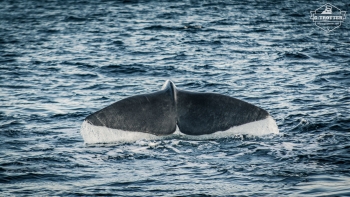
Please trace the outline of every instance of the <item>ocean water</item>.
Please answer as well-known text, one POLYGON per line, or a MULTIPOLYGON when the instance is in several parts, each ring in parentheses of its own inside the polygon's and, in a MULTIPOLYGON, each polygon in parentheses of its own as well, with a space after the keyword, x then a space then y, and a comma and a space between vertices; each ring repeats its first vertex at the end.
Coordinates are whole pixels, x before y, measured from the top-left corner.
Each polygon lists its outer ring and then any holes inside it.
MULTIPOLYGON (((83 0, 69 1, 47 0, 11 1, 0 1, 0 196, 186 196, 190 195, 209 196, 350 196, 350 23, 349 17, 339 28, 327 33, 314 25, 310 18, 310 12, 320 7, 323 3, 306 1, 281 2, 271 1, 178 1, 174 2, 152 1, 129 1, 83 0), (267 110, 276 120, 281 134, 261 136, 238 135, 227 138, 201 140, 182 138, 172 138, 160 140, 139 140, 135 142, 116 144, 85 144, 80 133, 81 124, 86 116, 121 99, 138 94, 147 93, 159 90, 164 82, 170 78, 180 89, 198 92, 213 92, 231 96, 251 103, 267 110)), ((331 3, 344 11, 350 12, 350 2, 344 0, 331 3)))

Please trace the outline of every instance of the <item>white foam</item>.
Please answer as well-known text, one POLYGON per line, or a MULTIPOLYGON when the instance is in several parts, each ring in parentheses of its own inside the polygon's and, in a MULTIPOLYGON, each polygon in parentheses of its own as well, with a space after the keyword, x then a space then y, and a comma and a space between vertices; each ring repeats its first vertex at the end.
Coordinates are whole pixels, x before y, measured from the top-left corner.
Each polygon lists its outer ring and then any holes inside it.
POLYGON ((186 135, 180 132, 178 128, 176 130, 173 134, 165 136, 157 136, 152 134, 139 132, 126 131, 99 126, 95 126, 86 121, 84 121, 81 127, 81 134, 83 138, 85 143, 104 143, 127 142, 133 142, 144 139, 147 140, 153 140, 169 138, 174 137, 182 137, 182 138, 199 140, 208 139, 214 139, 228 137, 237 135, 242 134, 246 134, 256 136, 261 136, 273 133, 274 134, 278 134, 279 130, 273 118, 270 116, 265 119, 253 122, 238 126, 233 127, 225 131, 219 131, 212 134, 199 135, 199 136, 186 135))

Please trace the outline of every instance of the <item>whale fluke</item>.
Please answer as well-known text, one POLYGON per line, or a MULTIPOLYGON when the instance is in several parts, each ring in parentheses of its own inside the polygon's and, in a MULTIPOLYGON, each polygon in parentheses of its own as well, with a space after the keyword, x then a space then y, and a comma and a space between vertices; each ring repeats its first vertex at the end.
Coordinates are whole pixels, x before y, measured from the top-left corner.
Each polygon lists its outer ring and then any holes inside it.
POLYGON ((96 126, 101 126, 113 129, 117 129, 125 131, 131 131, 149 133, 155 135, 169 135, 176 131, 176 105, 174 97, 174 90, 170 84, 164 86, 162 90, 154 93, 134 96, 116 102, 88 116, 85 120, 89 123, 96 126))
POLYGON ((177 123, 181 132, 190 135, 197 135, 210 134, 219 131, 224 131, 232 127, 237 126, 267 118, 269 115, 267 111, 248 103, 228 96, 211 93, 197 93, 179 90, 177 93, 177 123))
MULTIPOLYGON (((82 127, 81 132, 85 142, 90 143, 115 141, 124 140, 129 136, 139 133, 140 138, 154 136, 166 136, 172 134, 176 131, 177 126, 182 134, 194 136, 211 134, 215 133, 228 131, 243 125, 252 124, 254 130, 264 130, 264 132, 278 133, 278 129, 276 124, 267 111, 249 103, 228 96, 212 93, 198 93, 180 90, 177 89, 173 82, 167 80, 160 91, 148 94, 144 94, 130 97, 114 103, 88 116, 85 120, 82 127)), ((138 139, 135 135, 132 139, 138 139)))

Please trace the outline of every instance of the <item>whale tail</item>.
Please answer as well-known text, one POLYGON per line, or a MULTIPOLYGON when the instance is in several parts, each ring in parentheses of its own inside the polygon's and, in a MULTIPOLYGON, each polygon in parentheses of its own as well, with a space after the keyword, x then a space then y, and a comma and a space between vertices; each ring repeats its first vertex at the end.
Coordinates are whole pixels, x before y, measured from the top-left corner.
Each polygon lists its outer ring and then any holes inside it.
POLYGON ((270 117, 268 112, 258 107, 243 101, 228 96, 212 93, 200 93, 178 90, 172 81, 166 81, 161 90, 153 93, 134 96, 121 100, 98 111, 88 116, 85 120, 85 122, 96 127, 102 127, 127 132, 139 132, 159 136, 169 135, 175 132, 177 125, 181 133, 189 135, 200 135, 211 134, 220 131, 225 131, 231 128, 253 122, 266 119, 270 117))

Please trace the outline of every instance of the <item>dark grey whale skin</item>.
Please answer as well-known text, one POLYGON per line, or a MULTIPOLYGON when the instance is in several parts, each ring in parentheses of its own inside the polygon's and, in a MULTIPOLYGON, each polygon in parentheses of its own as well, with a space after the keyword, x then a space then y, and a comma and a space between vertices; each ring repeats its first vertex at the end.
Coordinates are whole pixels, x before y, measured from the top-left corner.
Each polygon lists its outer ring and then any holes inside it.
POLYGON ((96 126, 100 126, 127 131, 141 132, 148 133, 160 136, 174 133, 176 129, 177 124, 181 133, 189 135, 196 135, 211 134, 219 131, 223 131, 235 126, 237 126, 267 118, 270 114, 263 109, 243 101, 228 96, 212 93, 200 93, 178 90, 171 81, 166 81, 162 90, 154 93, 138 95, 127 98, 114 103, 88 116, 85 120, 91 124, 96 126))

